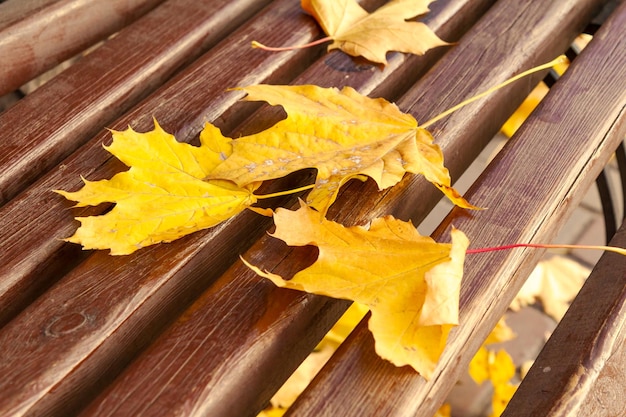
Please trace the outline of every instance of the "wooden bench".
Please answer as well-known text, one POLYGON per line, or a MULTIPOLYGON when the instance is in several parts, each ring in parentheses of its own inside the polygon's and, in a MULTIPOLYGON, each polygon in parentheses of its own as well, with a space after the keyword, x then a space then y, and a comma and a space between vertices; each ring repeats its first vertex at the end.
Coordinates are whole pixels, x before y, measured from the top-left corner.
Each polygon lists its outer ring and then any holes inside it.
MULTIPOLYGON (((319 28, 294 0, 136 1, 133 16, 152 10, 133 22, 123 20, 124 29, 65 71, 0 115, 0 376, 0 415, 168 415, 255 416, 348 306, 347 302, 278 289, 242 265, 239 255, 288 275, 311 262, 314 252, 305 250, 286 258, 290 250, 265 234, 271 220, 246 212, 217 227, 173 242, 143 249, 127 257, 111 257, 104 251, 88 252, 61 240, 77 228, 73 216, 100 213, 107 207, 71 210, 71 204, 49 190, 79 188, 81 174, 89 179, 108 178, 125 167, 101 148, 110 141, 109 129, 151 130, 153 117, 180 140, 194 142, 205 120, 217 124, 225 135, 235 137, 279 120, 275 109, 240 101, 242 93, 225 88, 256 83, 304 83, 341 87, 347 84, 372 97, 387 97, 422 122, 528 68, 560 55, 600 9, 602 1, 437 0, 424 20, 443 39, 459 43, 419 57, 393 53, 385 70, 336 52, 326 53, 323 47, 277 54, 249 49, 251 39, 277 46, 304 43, 322 36, 319 28)), ((433 236, 443 241, 451 223, 467 233, 474 247, 520 242, 550 242, 626 135, 626 5, 616 9, 541 105, 467 193, 469 200, 490 209, 478 212, 453 210, 433 236)), ((410 369, 395 367, 377 357, 365 323, 361 323, 287 414, 291 415, 432 416, 541 256, 541 250, 517 250, 468 257, 462 289, 460 325, 452 334, 433 378, 427 381, 410 369)), ((444 152, 453 180, 462 174, 541 77, 540 73, 498 91, 433 125, 431 131, 444 152)), ((577 303, 584 304, 599 297, 597 279, 611 280, 618 290, 601 296, 616 307, 605 310, 574 306, 569 314, 598 317, 586 331, 596 335, 606 322, 617 330, 581 341, 575 354, 566 343, 573 325, 564 319, 565 334, 546 345, 547 363, 540 358, 529 378, 537 379, 560 353, 583 379, 599 381, 600 370, 589 371, 589 352, 620 345, 624 338, 618 310, 624 301, 624 258, 608 257, 601 261, 577 303)), ((349 182, 328 215, 346 224, 359 224, 388 213, 419 223, 442 196, 421 177, 407 176, 398 186, 380 193, 372 183, 349 182)), ((71 16, 81 1, 25 2, 10 0, 0 4, 0 17, 9 9, 15 18, 0 21, 0 50, 3 57, 21 56, 19 46, 52 24, 54 16, 71 16), (3 50, 3 37, 27 37, 3 50)), ((544 389, 523 384, 506 415, 532 415, 533 388, 556 393, 545 397, 545 409, 568 400, 569 390, 553 391, 554 381, 541 379, 544 389)), ((85 13, 95 34, 88 44, 116 28, 96 13, 85 13)), ((291 186, 310 179, 310 172, 285 180, 291 186)), ((28 59, 15 71, 33 76, 28 59)), ((280 198, 277 204, 288 207, 296 203, 294 196, 280 198)), ((362 3, 371 11, 385 1, 369 0, 362 3)), ((53 41, 41 36, 35 43, 42 49, 53 41)), ((570 367, 558 373, 569 381, 570 367)))

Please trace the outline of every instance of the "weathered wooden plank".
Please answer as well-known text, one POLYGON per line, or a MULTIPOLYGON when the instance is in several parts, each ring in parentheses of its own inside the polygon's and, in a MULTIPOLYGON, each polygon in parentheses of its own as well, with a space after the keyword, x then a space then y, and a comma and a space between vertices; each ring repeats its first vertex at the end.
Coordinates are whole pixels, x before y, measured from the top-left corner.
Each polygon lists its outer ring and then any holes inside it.
MULTIPOLYGON (((249 45, 249 37, 269 40, 278 43, 306 43, 320 34, 319 27, 300 11, 299 5, 287 0, 276 1, 272 6, 201 58, 134 110, 110 125, 113 129, 124 130, 129 124, 139 131, 152 129, 152 116, 156 117, 165 129, 174 133, 179 140, 189 141, 195 139, 205 120, 216 120, 244 94, 225 90, 228 86, 265 82, 280 82, 296 75, 322 52, 322 48, 279 54, 254 54, 249 45), (277 31, 271 26, 280 20, 284 31, 277 31)), ((0 267, 0 325, 4 323, 46 287, 50 285, 64 272, 84 259, 86 255, 76 245, 68 245, 59 239, 72 234, 76 226, 69 208, 71 204, 53 193, 53 189, 76 190, 80 185, 79 175, 91 179, 108 178, 124 168, 102 148, 102 143, 110 143, 110 133, 102 129, 94 138, 20 195, 1 208, 0 245, 2 260, 0 267)), ((255 107, 241 106, 227 118, 233 123, 239 122, 253 111, 255 107)))
MULTIPOLYGON (((601 258, 562 320, 549 339, 512 399, 503 416, 527 416, 531 415, 552 416, 621 416, 626 414, 626 404, 622 398, 626 388, 626 333, 626 259, 621 255, 606 252, 601 258)), ((626 227, 622 226, 610 242, 612 246, 626 247, 626 227)))
MULTIPOLYGON (((189 311, 113 385, 111 389, 90 406, 87 413, 101 413, 113 406, 116 413, 127 414, 180 403, 207 414, 226 415, 252 415, 264 402, 295 365, 293 357, 301 357, 319 338, 346 305, 342 302, 330 303, 326 298, 306 296, 290 292, 276 290, 256 278, 238 262, 211 287, 189 311), (159 387, 174 385, 198 389, 200 394, 168 393, 159 387), (155 372, 146 377, 145 371, 147 363, 159 363, 155 372), (155 402, 144 406, 132 398, 153 397, 155 402)), ((347 188, 333 212, 346 222, 362 222, 395 208, 394 204, 400 204, 399 200, 383 200, 384 193, 377 193, 370 184, 355 183, 347 188)), ((282 263, 287 252, 278 250, 281 246, 270 238, 262 238, 244 257, 271 270, 274 265, 288 273, 298 269, 298 264, 282 263)), ((563 50, 577 30, 570 28, 560 41, 555 41, 555 32, 574 24, 583 15, 573 16, 566 20, 566 24, 552 26, 552 32, 544 32, 545 43, 539 42, 538 48, 549 46, 553 55, 556 50, 563 50)), ((354 410, 355 415, 362 411, 355 402, 361 402, 364 397, 347 395, 340 400, 345 402, 346 409, 354 410)), ((458 73, 468 69, 450 64, 441 79, 458 79, 458 73)), ((504 74, 495 74, 496 78, 504 79, 524 64, 517 61, 513 67, 499 67, 504 74)), ((466 96, 486 88, 479 85, 466 85, 459 94, 466 96)), ((477 52, 462 40, 459 46, 470 57, 477 52)), ((532 84, 518 86, 519 90, 515 95, 519 100, 532 84)), ((511 99, 511 90, 497 95, 501 103, 511 99)), ((312 253, 306 253, 294 261, 306 263, 312 253)), ((488 67, 473 67, 474 71, 483 70, 485 74, 494 72, 488 67)), ((435 100, 439 93, 430 89, 427 99, 435 100)), ((474 109, 468 112, 476 118, 483 113, 474 109)), ((502 112, 495 115, 503 121, 507 115, 502 112)), ((508 26, 507 20, 500 20, 502 27, 508 26)), ((491 28, 495 21, 483 23, 491 28)), ((465 122, 469 119, 457 119, 457 123, 465 122)), ((407 195, 416 188, 409 190, 404 186, 407 195)), ((511 10, 516 8, 506 7, 510 17, 511 10)), ((455 103, 444 103, 444 107, 455 103)))
POLYGON ((4 29, 9 26, 23 19, 29 15, 36 13, 40 10, 60 0, 10 0, 0 3, 0 29, 4 29))
POLYGON ((269 1, 238 0, 234 1, 225 0, 202 2, 187 0, 171 0, 158 7, 146 16, 120 32, 116 37, 59 75, 52 81, 26 97, 0 116, 0 132, 10 132, 0 144, 0 205, 4 204, 101 130, 103 126, 126 111, 141 98, 147 96, 184 65, 196 58, 231 32, 269 1))
POLYGON ((148 11, 164 0, 118 0, 87 2, 80 0, 64 0, 46 4, 45 8, 33 2, 18 6, 19 0, 0 5, 0 16, 7 8, 7 21, 4 28, 0 28, 0 54, 3 58, 3 64, 0 68, 0 96, 13 91, 31 79, 76 54, 123 27, 148 11), (27 8, 30 12, 26 14, 15 12, 21 7, 27 8))
MULTIPOLYGON (((0 408, 4 413, 22 415, 59 414, 66 415, 81 407, 97 387, 101 387, 181 309, 210 281, 230 265, 240 251, 266 230, 268 220, 260 221, 249 212, 229 223, 232 230, 220 233, 226 225, 215 228, 206 234, 200 233, 171 245, 163 245, 147 249, 133 256, 112 259, 104 252, 96 253, 70 272, 55 286, 0 331, 0 344, 5 354, 0 364, 5 379, 1 382, 0 408), (25 338, 20 342, 15 337, 20 334, 25 338)), ((128 123, 139 130, 150 127, 153 114, 166 129, 173 125, 178 138, 189 141, 201 129, 203 120, 218 118, 242 93, 223 91, 226 86, 266 81, 278 82, 287 80, 308 64, 322 49, 284 54, 250 53, 249 40, 268 38, 270 42, 290 44, 303 43, 320 34, 317 25, 302 13, 298 4, 287 0, 276 2, 246 28, 232 36, 171 82, 169 86, 117 122, 115 128, 121 128, 128 123), (276 22, 280 22, 285 31, 275 31, 276 22), (227 74, 222 68, 234 69, 227 74)), ((64 163, 64 171, 55 171, 21 195, 23 208, 29 207, 36 198, 63 183, 62 188, 77 188, 77 174, 108 176, 120 168, 101 150, 101 143, 109 139, 98 136, 64 163)), ((73 228, 68 211, 51 196, 50 200, 69 229, 73 228)), ((40 244, 50 232, 42 229, 59 226, 53 221, 37 231, 40 244)), ((239 110, 230 119, 240 120, 251 111, 239 110)), ((65 258, 57 261, 76 265, 72 259, 65 258)), ((53 245, 59 244, 57 235, 48 241, 53 245)), ((28 264, 41 268, 31 257, 28 264)), ((47 215, 54 215, 53 209, 47 208, 47 215)), ((54 249, 63 252, 63 244, 54 249)))
MULTIPOLYGON (((114 384, 86 409, 81 415, 123 415, 154 414, 164 409, 177 413, 228 416, 255 415, 345 309, 348 303, 291 292, 278 291, 272 284, 260 279, 238 262, 223 275, 144 353, 116 380, 114 384)), ((398 54, 389 57, 389 66, 380 72, 369 65, 357 64, 343 53, 335 52, 322 57, 295 80, 295 84, 313 83, 336 86, 350 85, 364 92, 385 90, 396 82, 405 83, 410 74, 420 74, 432 61, 432 56, 414 57, 398 54)), ((460 38, 463 31, 475 20, 491 5, 485 1, 441 1, 444 7, 431 12, 430 23, 435 31, 444 26, 451 40, 460 38), (469 14, 450 13, 447 7, 457 10, 472 10, 469 14)), ((279 264, 285 256, 285 246, 276 240, 266 237, 258 241, 251 253, 271 254, 274 263, 279 264)), ((270 108, 256 113, 237 130, 255 129, 271 120, 275 113, 270 108)), ((282 272, 288 275, 311 263, 310 256, 304 256, 295 264, 287 264, 282 272)), ((355 213, 351 210, 342 210, 348 218, 355 213)), ((307 255, 316 256, 311 250, 307 255)))
MULTIPOLYGON (((582 197, 625 134, 624 110, 626 94, 621 86, 625 78, 624 52, 624 26, 612 23, 599 33, 589 51, 585 51, 535 114, 490 166, 467 195, 474 202, 490 209, 472 213, 455 209, 433 236, 442 240, 451 223, 467 233, 475 248, 515 242, 548 242, 582 197)), ((460 326, 454 330, 432 379, 428 382, 407 368, 396 368, 376 356, 372 339, 363 321, 292 409, 293 415, 433 415, 488 333, 502 315, 541 254, 539 250, 520 250, 469 257, 467 261, 461 295, 460 326)), ((497 101, 459 113, 446 121, 442 132, 436 134, 450 153, 450 135, 456 140, 461 129, 471 130, 480 111, 489 117, 497 111, 497 101)), ((552 12, 559 16, 570 15, 564 10, 581 6, 573 3, 558 5, 566 9, 556 11, 551 3, 529 37, 530 44, 552 12)), ((498 24, 494 23, 487 30, 489 47, 498 49, 497 39, 510 46, 508 36, 495 34, 498 24)), ((492 16, 509 13, 501 2, 489 11, 492 16)), ((437 82, 426 77, 421 85, 440 86, 437 82)), ((443 75, 445 60, 433 70, 443 75)), ((539 53, 520 46, 524 54, 539 53)), ((556 28, 546 36, 554 38, 558 32, 556 28)), ((446 155, 448 163, 456 157, 446 155)), ((477 54, 482 62, 487 57, 477 54)), ((460 55, 456 62, 463 62, 460 55)))

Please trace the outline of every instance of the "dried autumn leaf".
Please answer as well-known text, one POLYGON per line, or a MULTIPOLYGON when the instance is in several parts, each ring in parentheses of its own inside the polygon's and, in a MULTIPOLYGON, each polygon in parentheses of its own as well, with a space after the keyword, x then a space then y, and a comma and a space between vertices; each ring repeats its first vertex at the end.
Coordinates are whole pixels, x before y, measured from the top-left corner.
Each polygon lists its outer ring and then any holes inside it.
POLYGON ((591 270, 576 262, 561 256, 553 256, 552 258, 539 262, 511 304, 510 308, 515 311, 525 306, 534 303, 538 298, 542 303, 544 311, 559 322, 584 283, 591 270))
POLYGON ((516 390, 517 386, 509 382, 516 376, 516 367, 511 356, 503 349, 495 352, 486 348, 488 344, 498 343, 510 340, 516 336, 502 318, 497 324, 478 351, 471 360, 468 370, 470 376, 478 385, 489 379, 494 389, 492 400, 492 417, 496 417, 501 414, 516 390))
POLYGON ((340 186, 352 178, 371 177, 381 190, 390 187, 399 182, 405 172, 423 175, 443 192, 456 204, 465 208, 476 208, 460 196, 450 185, 450 177, 447 169, 443 166, 443 156, 439 147, 433 143, 433 136, 426 130, 419 127, 417 121, 410 115, 401 112, 396 105, 380 98, 374 99, 362 95, 350 87, 345 87, 340 91, 334 88, 324 88, 312 85, 289 86, 256 85, 243 88, 249 101, 262 101, 285 107, 288 117, 267 130, 233 140, 233 154, 210 174, 209 178, 231 180, 241 186, 254 182, 278 178, 295 171, 307 168, 318 168, 315 186, 307 198, 307 203, 324 213, 335 199, 340 186))
POLYGON ((515 376, 516 368, 510 355, 502 348, 497 352, 489 350, 483 345, 473 358, 469 366, 469 374, 476 383, 480 384, 488 379, 495 385, 503 384, 508 382, 515 376))
POLYGON ((386 52, 391 51, 396 51, 422 55, 428 50, 437 46, 450 45, 436 36, 425 24, 418 22, 407 22, 406 20, 429 12, 427 5, 433 0, 397 0, 391 1, 370 14, 366 11, 354 0, 301 0, 301 7, 316 19, 325 32, 334 42, 327 49, 340 49, 352 56, 361 56, 373 62, 386 64, 386 52))
POLYGON ((319 246, 319 257, 313 265, 299 272, 288 281, 273 273, 265 272, 245 262, 256 273, 271 280, 278 286, 338 298, 350 299, 365 305, 372 311, 369 326, 376 342, 377 353, 397 366, 410 365, 427 379, 431 376, 446 342, 450 329, 458 323, 458 299, 465 251, 469 242, 463 233, 457 230, 452 231, 452 244, 437 243, 430 238, 421 236, 410 222, 399 221, 390 216, 374 220, 368 229, 359 226, 346 228, 340 224, 323 219, 322 214, 303 204, 296 212, 278 208, 275 214, 276 232, 272 235, 293 246, 314 245, 319 246))
POLYGON ((207 124, 200 136, 201 147, 178 142, 172 135, 165 132, 155 120, 155 130, 145 133, 137 133, 130 128, 123 132, 113 131, 113 142, 106 149, 131 168, 127 171, 119 173, 109 180, 93 181, 84 180, 85 186, 76 192, 55 191, 71 200, 77 201, 76 207, 92 206, 107 202, 116 203, 112 210, 103 215, 77 218, 81 223, 75 234, 66 240, 82 244, 85 249, 110 249, 112 255, 129 254, 142 247, 161 242, 168 242, 193 232, 213 226, 231 217, 256 201, 253 191, 257 188, 258 183, 240 187, 228 181, 203 181, 231 152, 231 139, 222 136, 218 128, 207 124))
POLYGON ((501 318, 496 325, 492 330, 483 343, 483 345, 488 345, 505 342, 513 339, 517 336, 513 330, 507 325, 504 318, 501 318))

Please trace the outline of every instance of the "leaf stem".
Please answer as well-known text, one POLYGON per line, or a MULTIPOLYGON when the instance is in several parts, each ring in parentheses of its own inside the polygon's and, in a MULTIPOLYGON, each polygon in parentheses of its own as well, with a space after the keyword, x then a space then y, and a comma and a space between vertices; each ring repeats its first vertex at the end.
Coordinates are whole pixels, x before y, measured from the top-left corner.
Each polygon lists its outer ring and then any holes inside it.
POLYGON ((542 244, 520 243, 515 244, 492 247, 473 249, 469 249, 465 252, 468 254, 472 254, 490 252, 513 249, 522 247, 531 248, 565 249, 586 249, 607 251, 617 253, 622 255, 626 255, 626 249, 617 247, 607 246, 585 245, 554 244, 542 244))
POLYGON ((255 195, 256 198, 260 200, 261 199, 267 199, 275 197, 287 195, 296 193, 310 189, 312 189, 315 185, 316 184, 312 184, 305 186, 294 189, 278 192, 269 194, 261 195, 255 195))
POLYGON ((302 49, 310 47, 327 42, 332 41, 332 37, 325 37, 320 39, 310 42, 306 44, 289 46, 285 47, 270 47, 262 44, 256 41, 251 41, 251 47, 261 49, 267 51, 275 52, 288 51, 298 49, 302 49))
POLYGON ((567 62, 567 58, 563 54, 548 63, 530 69, 521 73, 486 91, 468 99, 443 112, 421 125, 422 128, 426 128, 432 124, 465 106, 481 98, 526 76, 552 67, 562 63, 567 62))

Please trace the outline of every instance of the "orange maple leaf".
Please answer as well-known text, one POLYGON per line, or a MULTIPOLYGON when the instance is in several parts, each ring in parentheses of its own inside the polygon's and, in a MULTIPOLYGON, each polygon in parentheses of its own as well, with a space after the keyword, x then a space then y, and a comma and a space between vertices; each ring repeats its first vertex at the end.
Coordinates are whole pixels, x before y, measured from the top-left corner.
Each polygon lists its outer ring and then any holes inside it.
POLYGON ((397 0, 391 1, 370 14, 366 11, 354 0, 301 0, 301 7, 316 19, 325 32, 334 41, 327 49, 340 49, 352 56, 362 56, 373 62, 386 64, 386 52, 391 51, 405 52, 421 55, 433 47, 450 45, 436 36, 425 24, 418 22, 407 22, 406 20, 429 12, 428 5, 433 0, 397 0))
POLYGON ((278 209, 274 215, 277 231, 272 235, 293 246, 316 245, 319 249, 319 257, 313 265, 299 272, 288 281, 277 275, 260 269, 244 261, 256 273, 271 280, 278 286, 338 298, 349 299, 365 305, 372 311, 369 326, 375 339, 377 353, 397 366, 409 365, 427 378, 431 376, 445 345, 450 328, 458 324, 458 301, 465 251, 469 242, 460 230, 452 230, 452 244, 437 243, 428 237, 421 236, 410 222, 404 222, 388 216, 374 220, 368 229, 360 226, 349 227, 324 219, 322 214, 303 204, 297 211, 278 209))
POLYGON ((242 186, 255 182, 282 177, 291 172, 307 168, 318 168, 315 186, 307 198, 307 203, 325 213, 336 197, 340 186, 352 178, 371 177, 381 190, 392 186, 399 182, 406 172, 423 175, 449 197, 456 205, 466 208, 476 208, 460 196, 450 185, 451 181, 448 171, 443 164, 443 156, 439 147, 433 143, 433 137, 428 131, 420 127, 412 116, 401 112, 396 105, 380 98, 374 99, 362 95, 350 87, 340 90, 311 85, 289 86, 255 85, 241 89, 248 93, 246 100, 255 101, 262 100, 274 105, 282 105, 289 116, 267 130, 232 141, 233 153, 208 176, 214 179, 228 179, 242 186))

